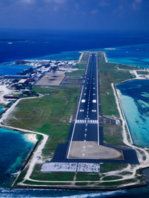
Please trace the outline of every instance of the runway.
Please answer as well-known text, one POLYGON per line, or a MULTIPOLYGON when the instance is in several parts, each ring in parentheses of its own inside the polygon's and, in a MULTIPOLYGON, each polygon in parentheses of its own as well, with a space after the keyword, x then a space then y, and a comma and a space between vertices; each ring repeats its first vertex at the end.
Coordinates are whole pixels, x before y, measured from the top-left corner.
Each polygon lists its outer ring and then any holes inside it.
POLYGON ((99 87, 98 80, 99 82, 98 69, 98 61, 97 54, 95 53, 90 53, 88 61, 87 68, 85 74, 85 81, 81 91, 80 97, 79 101, 75 120, 72 131, 72 134, 68 150, 67 158, 70 159, 95 159, 116 158, 123 158, 122 153, 114 149, 102 146, 101 146, 99 141, 100 137, 100 130, 99 130, 102 123, 99 123, 99 92, 99 87))
MULTIPOLYGON (((60 163, 64 163, 64 167, 68 166, 70 162, 71 163, 76 163, 75 172, 79 162, 81 167, 87 167, 83 172, 91 171, 92 172, 99 172, 100 165, 98 164, 101 162, 110 162, 115 163, 117 162, 122 163, 126 163, 139 164, 138 160, 135 150, 125 147, 114 146, 105 144, 103 141, 103 124, 101 119, 98 118, 102 116, 100 100, 100 83, 99 85, 100 78, 98 74, 99 73, 100 65, 98 65, 99 59, 97 52, 91 53, 90 51, 86 69, 84 77, 84 82, 82 86, 74 121, 72 121, 69 135, 68 140, 65 144, 59 144, 57 148, 53 158, 52 158, 51 162, 47 163, 43 171, 47 172, 48 171, 50 172, 53 168, 53 164, 50 166, 51 163, 54 163, 54 167, 62 167, 57 169, 63 171, 62 164, 60 163), (95 165, 95 171, 87 168, 90 163, 91 167, 95 165)), ((68 167, 68 172, 70 171, 70 167, 68 167)))
POLYGON ((98 116, 99 111, 98 106, 98 79, 98 68, 96 62, 96 56, 95 54, 91 54, 89 58, 87 68, 85 74, 85 81, 83 86, 82 87, 80 98, 77 111, 75 122, 74 124, 72 137, 71 141, 94 141, 99 142, 99 123, 98 119, 99 115, 98 116))

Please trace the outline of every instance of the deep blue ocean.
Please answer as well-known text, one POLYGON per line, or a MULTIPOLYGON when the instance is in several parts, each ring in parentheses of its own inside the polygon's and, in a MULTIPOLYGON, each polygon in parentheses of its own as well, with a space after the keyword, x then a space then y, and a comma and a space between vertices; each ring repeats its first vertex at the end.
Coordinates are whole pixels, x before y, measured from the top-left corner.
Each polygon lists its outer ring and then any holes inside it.
MULTIPOLYGON (((35 59, 39 58, 44 59, 69 60, 77 60, 80 54, 79 51, 84 50, 101 50, 106 52, 109 61, 114 62, 131 65, 137 65, 143 67, 149 67, 149 34, 144 32, 94 32, 50 31, 42 32, 44 31, 32 31, 26 30, 22 31, 18 30, 0 30, 0 74, 15 74, 23 70, 28 68, 28 66, 12 66, 11 62, 20 59, 35 59)), ((23 161, 33 146, 33 143, 28 141, 22 133, 1 129, 0 130, 0 197, 80 197, 84 198, 89 197, 120 197, 124 198, 131 197, 137 197, 149 198, 149 186, 130 190, 122 190, 110 192, 105 192, 95 191, 97 192, 58 190, 38 190, 10 189, 10 185, 14 179, 14 174, 21 168, 23 161)), ((132 81, 128 83, 120 84, 118 88, 121 90, 121 99, 127 120, 135 143, 139 145, 143 145, 148 146, 149 138, 148 132, 149 124, 149 81, 132 81), (131 103, 131 109, 135 116, 131 120, 132 116, 128 110, 129 109, 124 107, 131 103)), ((148 169, 145 173, 149 175, 148 169)))

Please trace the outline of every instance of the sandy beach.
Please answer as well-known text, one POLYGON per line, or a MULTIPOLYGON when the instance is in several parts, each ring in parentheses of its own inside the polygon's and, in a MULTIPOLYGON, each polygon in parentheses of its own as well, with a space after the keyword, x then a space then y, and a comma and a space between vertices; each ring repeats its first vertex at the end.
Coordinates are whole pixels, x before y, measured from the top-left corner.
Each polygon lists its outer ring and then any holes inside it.
POLYGON ((10 95, 15 92, 14 90, 10 90, 7 86, 8 85, 0 85, 0 104, 4 104, 5 105, 9 103, 9 101, 4 99, 4 95, 10 95))
POLYGON ((84 52, 79 52, 81 53, 79 58, 78 63, 80 63, 82 59, 84 52))
POLYGON ((35 143, 37 142, 37 138, 35 134, 25 134, 25 138, 29 141, 35 143))

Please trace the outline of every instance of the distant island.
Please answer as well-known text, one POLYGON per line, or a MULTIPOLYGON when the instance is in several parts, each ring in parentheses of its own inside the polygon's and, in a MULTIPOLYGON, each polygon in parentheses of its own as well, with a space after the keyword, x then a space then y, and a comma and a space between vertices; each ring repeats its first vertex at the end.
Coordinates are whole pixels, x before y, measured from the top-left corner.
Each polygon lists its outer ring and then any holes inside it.
POLYGON ((33 138, 35 143, 34 147, 26 159, 13 184, 12 187, 17 188, 48 188, 108 190, 127 188, 138 186, 146 185, 146 181, 140 170, 149 166, 149 150, 135 145, 122 106, 120 98, 120 92, 116 86, 121 83, 137 79, 149 79, 149 69, 145 69, 134 66, 130 66, 108 62, 105 52, 88 51, 82 52, 78 61, 34 60, 17 60, 12 64, 19 65, 27 65, 31 67, 16 75, 0 75, 0 86, 1 90, 0 97, 0 102, 5 109, 4 113, 1 115, 0 122, 1 127, 32 134, 31 138, 33 138))

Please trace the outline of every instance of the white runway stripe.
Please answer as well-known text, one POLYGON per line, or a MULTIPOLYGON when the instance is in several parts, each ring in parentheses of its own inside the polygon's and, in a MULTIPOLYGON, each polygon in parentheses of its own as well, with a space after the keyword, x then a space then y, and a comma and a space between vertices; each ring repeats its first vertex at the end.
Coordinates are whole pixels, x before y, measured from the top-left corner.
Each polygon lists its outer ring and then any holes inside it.
POLYGON ((98 124, 99 123, 98 120, 76 120, 75 123, 78 124, 98 124))

